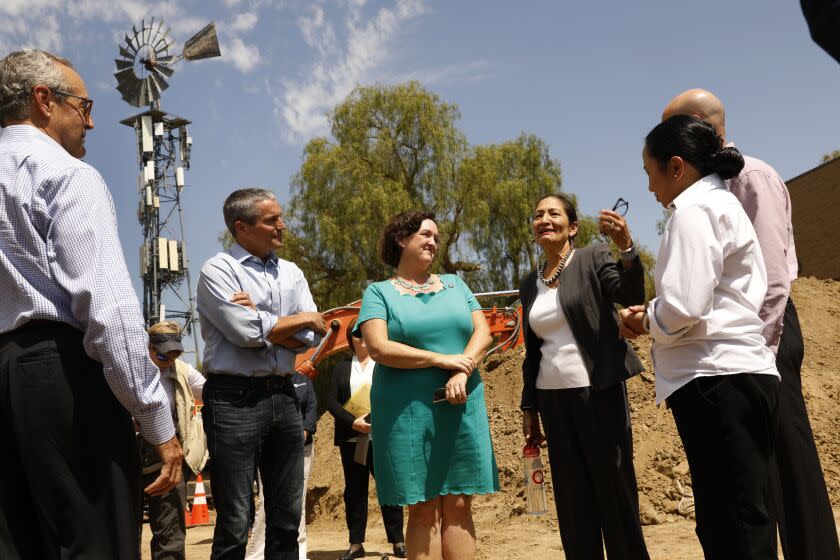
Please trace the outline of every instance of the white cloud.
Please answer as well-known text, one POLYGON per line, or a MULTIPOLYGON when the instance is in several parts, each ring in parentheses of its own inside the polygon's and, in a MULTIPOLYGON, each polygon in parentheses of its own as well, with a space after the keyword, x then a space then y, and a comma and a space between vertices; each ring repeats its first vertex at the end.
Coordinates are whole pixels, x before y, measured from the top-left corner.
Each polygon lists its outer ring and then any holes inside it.
POLYGON ((230 25, 231 30, 238 32, 244 32, 251 31, 255 26, 258 20, 258 15, 254 12, 245 12, 237 15, 230 25))
POLYGON ((248 73, 262 62, 260 51, 256 45, 246 44, 241 38, 235 37, 222 46, 222 59, 231 62, 241 73, 248 73))
POLYGON ((283 81, 284 93, 275 99, 275 115, 281 122, 283 138, 290 143, 298 143, 314 136, 328 133, 326 112, 344 99, 357 84, 369 81, 376 70, 387 60, 394 41, 403 25, 427 11, 423 0, 397 0, 393 8, 381 8, 367 21, 362 12, 366 0, 347 0, 346 42, 339 48, 333 26, 327 20, 320 6, 315 7, 311 16, 300 18, 297 22, 306 43, 318 51, 315 62, 303 70, 301 79, 283 81))
POLYGON ((438 84, 454 80, 462 82, 476 82, 487 78, 494 65, 491 61, 482 59, 464 63, 447 65, 442 67, 425 68, 409 72, 395 77, 394 81, 399 82, 411 80, 415 80, 427 85, 438 84))

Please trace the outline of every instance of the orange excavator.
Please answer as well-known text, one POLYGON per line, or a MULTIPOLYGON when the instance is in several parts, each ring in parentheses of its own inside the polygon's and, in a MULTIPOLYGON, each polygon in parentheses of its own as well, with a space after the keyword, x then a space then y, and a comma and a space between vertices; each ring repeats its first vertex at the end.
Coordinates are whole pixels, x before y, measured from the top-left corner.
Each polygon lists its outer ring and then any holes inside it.
MULTIPOLYGON (((317 347, 311 348, 297 356, 295 369, 300 373, 314 379, 317 375, 317 365, 323 360, 335 354, 348 350, 346 334, 350 323, 357 318, 361 304, 360 300, 346 305, 328 310, 324 314, 328 330, 317 347)), ((522 326, 521 307, 501 307, 494 306, 482 309, 489 325, 491 334, 497 343, 487 352, 487 356, 498 351, 505 351, 524 343, 522 326)), ((476 293, 478 299, 518 296, 518 290, 476 293)))

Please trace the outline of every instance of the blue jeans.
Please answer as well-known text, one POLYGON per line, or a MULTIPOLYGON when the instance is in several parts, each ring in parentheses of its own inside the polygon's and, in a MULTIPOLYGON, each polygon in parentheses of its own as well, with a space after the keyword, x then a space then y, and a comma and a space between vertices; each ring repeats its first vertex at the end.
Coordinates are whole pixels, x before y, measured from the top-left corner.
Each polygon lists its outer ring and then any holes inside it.
POLYGON ((298 400, 290 378, 252 379, 226 375, 210 374, 203 389, 204 405, 202 413, 210 453, 213 496, 217 514, 211 560, 243 559, 246 551, 249 509, 251 505, 255 466, 259 468, 264 486, 266 518, 266 560, 298 560, 298 529, 301 516, 301 503, 303 487, 303 429, 298 400))

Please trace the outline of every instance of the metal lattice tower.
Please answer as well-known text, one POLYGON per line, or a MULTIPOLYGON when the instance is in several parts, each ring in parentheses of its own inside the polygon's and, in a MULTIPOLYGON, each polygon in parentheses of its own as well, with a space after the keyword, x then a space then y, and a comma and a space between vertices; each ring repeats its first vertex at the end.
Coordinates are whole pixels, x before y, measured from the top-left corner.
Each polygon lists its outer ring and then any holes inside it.
POLYGON ((142 227, 143 239, 140 249, 140 272, 143 282, 143 314, 149 325, 171 318, 183 319, 185 331, 192 334, 197 364, 200 360, 196 330, 197 320, 185 247, 181 193, 185 185, 184 172, 189 169, 192 142, 187 130, 188 120, 165 113, 160 107, 160 98, 174 72, 173 65, 182 60, 197 60, 221 56, 214 23, 210 23, 187 41, 180 55, 170 54, 176 43, 162 20, 153 18, 147 23, 143 18, 139 30, 135 25, 119 47, 119 58, 115 59, 117 87, 124 101, 137 107, 149 106, 148 110, 120 122, 135 130, 140 171, 137 182, 139 199, 138 219, 142 227))
POLYGON ((186 332, 192 333, 198 361, 198 343, 195 328, 197 318, 189 274, 189 264, 185 248, 181 194, 185 184, 184 172, 189 168, 192 141, 187 130, 190 121, 153 108, 120 122, 134 129, 137 137, 138 161, 140 169, 137 184, 139 198, 138 219, 142 227, 143 239, 140 249, 140 273, 143 280, 143 314, 150 325, 163 320, 177 318, 183 320, 186 332), (175 304, 167 307, 165 300, 175 304))

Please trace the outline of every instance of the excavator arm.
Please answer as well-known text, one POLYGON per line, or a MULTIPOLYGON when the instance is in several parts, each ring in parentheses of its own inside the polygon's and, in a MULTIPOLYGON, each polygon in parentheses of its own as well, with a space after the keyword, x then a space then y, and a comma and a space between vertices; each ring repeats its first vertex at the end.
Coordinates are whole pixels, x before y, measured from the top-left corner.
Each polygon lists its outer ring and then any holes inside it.
MULTIPOLYGON (((353 320, 357 318, 361 304, 360 300, 347 305, 327 310, 324 315, 328 330, 317 347, 311 348, 297 356, 295 369, 300 373, 314 379, 317 375, 317 365, 323 360, 335 354, 349 350, 347 339, 347 330, 353 320)), ((488 351, 487 356, 498 351, 503 352, 524 343, 521 315, 521 307, 494 307, 482 309, 489 325, 491 334, 497 344, 488 351)), ((519 293, 515 291, 476 293, 476 298, 513 296, 519 293)))

